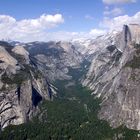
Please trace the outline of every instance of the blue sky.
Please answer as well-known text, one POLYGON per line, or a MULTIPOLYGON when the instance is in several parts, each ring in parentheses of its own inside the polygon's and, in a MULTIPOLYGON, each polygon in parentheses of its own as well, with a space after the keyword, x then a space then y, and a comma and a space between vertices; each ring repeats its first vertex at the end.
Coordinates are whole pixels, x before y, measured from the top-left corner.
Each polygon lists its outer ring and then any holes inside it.
POLYGON ((0 0, 0 13, 12 16, 18 20, 24 19, 27 18, 36 18, 40 16, 40 15, 44 13, 49 14, 53 14, 60 13, 64 16, 65 20, 65 24, 61 26, 63 30, 76 31, 88 30, 88 29, 92 28, 98 24, 98 22, 102 17, 102 12, 104 8, 102 1, 98 0, 96 0, 94 3, 94 0, 0 0), (88 15, 90 15, 94 17, 94 21, 92 20, 85 20, 85 16, 88 15))
MULTIPOLYGON (((57 37, 54 33, 58 34, 58 36, 61 31, 61 36, 63 36, 62 34, 66 32, 67 32, 67 36, 71 34, 71 33, 75 34, 79 36, 85 34, 86 35, 90 32, 92 31, 96 33, 99 30, 100 33, 104 33, 110 27, 106 26, 106 22, 113 20, 113 18, 120 16, 128 15, 129 17, 133 17, 134 15, 140 11, 140 0, 0 0, 0 15, 9 16, 9 17, 0 18, 0 30, 2 27, 3 31, 6 31, 6 28, 10 29, 13 25, 14 27, 13 33, 14 32, 18 30, 21 36, 20 38, 15 36, 15 40, 22 40, 22 39, 26 41, 34 40, 39 38, 39 41, 43 33, 49 36, 53 36, 49 38, 52 39, 56 39, 57 37), (43 29, 41 28, 33 28, 33 30, 38 30, 37 33, 39 33, 40 37, 32 39, 28 37, 30 34, 30 37, 32 33, 27 34, 28 30, 26 27, 26 33, 23 35, 23 29, 21 32, 22 25, 27 27, 28 25, 20 21, 27 20, 37 19, 37 23, 41 15, 43 15, 44 13, 47 17, 47 15, 51 15, 53 16, 57 14, 61 15, 63 20, 54 23, 56 24, 52 26, 47 23, 45 24, 43 29), (16 23, 11 25, 10 20, 8 25, 6 25, 4 21, 5 21, 4 18, 9 19, 7 18, 13 17, 16 21, 14 22, 16 23), (30 40, 26 39, 29 38, 30 40), (9 26, 10 23, 10 28, 9 26), (20 25, 20 30, 19 28, 20 25), (102 30, 103 32, 100 31, 102 30)), ((9 34, 4 36, 0 35, 0 38, 12 38, 9 33, 9 34)), ((31 23, 29 23, 29 27, 31 27, 31 23)), ((18 32, 14 33, 18 35, 18 32)), ((138 22, 140 21, 135 21, 138 22)), ((121 25, 116 25, 119 26, 121 25)))

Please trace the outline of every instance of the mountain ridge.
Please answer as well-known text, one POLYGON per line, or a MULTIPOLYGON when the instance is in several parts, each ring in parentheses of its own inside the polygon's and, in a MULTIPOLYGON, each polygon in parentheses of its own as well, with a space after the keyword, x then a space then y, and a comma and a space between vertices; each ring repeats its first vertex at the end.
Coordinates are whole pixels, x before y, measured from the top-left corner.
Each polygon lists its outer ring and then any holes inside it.
MULTIPOLYGON (((29 107, 25 107, 23 102, 23 110, 22 110, 14 114, 20 114, 19 120, 21 118, 23 124, 27 114, 27 116, 31 119, 37 111, 39 111, 38 104, 42 99, 49 100, 53 100, 53 96, 56 96, 55 87, 52 83, 53 83, 57 80, 69 80, 70 84, 75 82, 82 83, 82 85, 90 88, 97 98, 101 98, 102 101, 100 105, 101 109, 99 112, 99 118, 108 121, 113 128, 119 127, 120 125, 124 125, 131 129, 140 130, 139 107, 139 81, 140 83, 139 76, 139 57, 140 35, 140 26, 135 24, 129 25, 124 25, 122 31, 107 33, 106 35, 100 36, 96 39, 83 41, 62 42, 41 42, 19 43, 13 47, 5 42, 0 43, 2 45, 0 51, 5 55, 0 58, 1 62, 0 67, 2 69, 1 74, 1 81, 2 97, 1 103, 4 101, 3 96, 7 96, 5 91, 5 87, 11 85, 11 83, 16 82, 14 86, 15 87, 11 87, 12 90, 8 98, 15 100, 18 108, 22 106, 19 102, 20 97, 17 91, 21 90, 25 96, 23 96, 23 101, 28 98, 26 104, 29 104, 29 107), (76 74, 72 77, 73 73, 80 73, 80 76, 76 76, 76 74), (31 110, 31 115, 29 115, 27 110, 31 110), (25 115, 22 116, 19 112, 23 112, 25 115), (16 79, 14 75, 18 76, 18 80, 16 79), (39 97, 39 102, 35 100, 39 97), (36 92, 34 96, 32 92, 36 92), (38 108, 37 110, 34 110, 34 108, 38 108), (25 93, 28 91, 29 94, 25 93), (3 80, 5 82, 3 85, 3 80)), ((12 119, 4 125, 2 125, 2 128, 10 124, 19 124, 11 121, 15 119, 12 119)), ((10 88, 6 90, 10 93, 10 88)), ((9 114, 6 116, 5 114, 5 118, 9 116, 9 114)), ((6 121, 1 120, 2 123, 6 121)))
POLYGON ((138 67, 139 63, 137 62, 137 66, 130 65, 129 64, 131 61, 135 65, 135 61, 140 61, 139 60, 139 46, 140 40, 135 34, 136 32, 139 36, 139 31, 140 29, 138 25, 135 25, 139 30, 133 32, 133 25, 130 27, 126 25, 125 24, 122 33, 121 31, 119 36, 118 34, 116 38, 116 42, 112 45, 105 46, 105 48, 101 51, 97 55, 95 59, 93 59, 91 66, 88 73, 87 74, 87 79, 83 81, 83 85, 90 87, 93 91, 93 94, 97 95, 97 97, 101 97, 103 100, 101 106, 101 110, 99 114, 99 117, 108 121, 112 127, 117 127, 123 124, 127 126, 128 128, 133 129, 139 130, 139 109, 139 102, 138 97, 140 89, 139 90, 140 79, 139 81, 140 78, 138 73, 140 72, 138 67))

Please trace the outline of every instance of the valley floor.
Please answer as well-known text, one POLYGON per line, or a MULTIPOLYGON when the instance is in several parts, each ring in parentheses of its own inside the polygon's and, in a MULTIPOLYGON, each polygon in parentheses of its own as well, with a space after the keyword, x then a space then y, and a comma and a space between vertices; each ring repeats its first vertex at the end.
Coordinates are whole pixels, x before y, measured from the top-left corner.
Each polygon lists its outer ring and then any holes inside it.
POLYGON ((112 129, 106 121, 99 120, 97 116, 99 109, 100 100, 93 97, 88 89, 84 88, 80 85, 73 83, 73 81, 57 81, 55 84, 58 88, 59 93, 58 94, 59 96, 52 101, 43 101, 40 107, 41 113, 36 116, 33 120, 25 124, 17 126, 8 126, 2 133, 1 131, 0 140, 139 140, 140 138, 138 138, 139 133, 138 131, 130 130, 122 126, 122 127, 116 129, 112 129))

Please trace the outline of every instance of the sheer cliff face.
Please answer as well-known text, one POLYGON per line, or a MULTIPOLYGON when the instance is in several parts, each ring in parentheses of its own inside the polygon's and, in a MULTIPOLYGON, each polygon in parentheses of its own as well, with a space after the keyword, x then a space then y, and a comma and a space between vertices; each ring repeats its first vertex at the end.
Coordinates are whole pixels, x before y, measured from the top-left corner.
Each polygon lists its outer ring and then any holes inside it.
POLYGON ((41 100, 45 99, 47 100, 51 100, 52 98, 51 86, 46 80, 37 68, 30 63, 29 54, 23 47, 19 46, 13 47, 9 45, 10 44, 4 42, 0 42, 0 129, 1 129, 11 124, 15 125, 20 124, 29 120, 30 119, 39 111, 38 106, 41 100))
POLYGON ((50 42, 46 43, 42 42, 36 42, 19 45, 14 47, 5 42, 0 42, 0 128, 2 129, 11 124, 17 125, 25 122, 31 119, 35 115, 39 112, 38 104, 44 99, 47 100, 52 100, 56 90, 54 86, 53 86, 47 81, 54 81, 57 79, 71 79, 71 77, 68 73, 70 68, 79 68, 81 63, 82 63, 83 59, 82 55, 77 51, 71 43, 65 42, 50 42))
POLYGON ((122 32, 115 34, 113 43, 108 43, 108 45, 103 46, 103 49, 99 52, 96 55, 93 59, 85 80, 82 81, 84 86, 88 86, 92 89, 94 94, 102 99, 101 108, 99 114, 99 118, 103 119, 108 121, 112 127, 117 127, 123 124, 127 126, 128 128, 140 130, 140 25, 131 25, 127 26, 125 25, 122 32))

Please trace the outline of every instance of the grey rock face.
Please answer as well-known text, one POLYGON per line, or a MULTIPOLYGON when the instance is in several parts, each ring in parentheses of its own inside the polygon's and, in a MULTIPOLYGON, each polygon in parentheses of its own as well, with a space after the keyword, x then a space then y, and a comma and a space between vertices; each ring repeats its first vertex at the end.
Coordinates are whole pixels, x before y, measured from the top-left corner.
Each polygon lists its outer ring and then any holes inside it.
POLYGON ((0 68, 3 70, 10 69, 11 73, 15 73, 16 72, 16 68, 17 60, 10 55, 6 50, 4 47, 0 46, 0 60, 1 64, 0 62, 0 68))
POLYGON ((13 48, 9 44, 8 51, 4 44, 3 46, 1 42, 0 51, 0 129, 2 129, 11 124, 16 125, 23 123, 31 119, 39 110, 38 105, 43 99, 48 100, 53 100, 53 92, 54 87, 51 86, 44 77, 39 70, 30 63, 29 54, 25 49, 21 47, 16 48, 18 47, 13 48))
POLYGON ((93 59, 85 80, 82 81, 83 85, 88 87, 93 90, 93 94, 102 99, 101 108, 99 114, 99 118, 103 119, 108 121, 112 127, 117 127, 123 124, 129 128, 133 129, 140 130, 140 99, 139 101, 140 95, 140 46, 139 42, 140 40, 140 25, 128 25, 130 26, 125 25, 122 32, 118 33, 114 36, 114 40, 113 44, 107 43, 109 44, 103 44, 103 49, 96 54, 93 59))
POLYGON ((70 68, 79 68, 81 62, 82 64, 83 59, 82 55, 77 51, 71 43, 63 42, 50 42, 46 43, 38 42, 23 44, 14 47, 5 42, 0 42, 0 100, 0 130, 11 124, 16 125, 23 123, 31 119, 35 115, 39 112, 38 104, 44 99, 47 100, 53 100, 53 95, 56 94, 56 88, 47 81, 53 81, 57 79, 71 79, 71 77, 68 73, 70 68))
POLYGON ((26 49, 22 46, 16 46, 11 50, 16 54, 20 55, 25 59, 25 63, 28 64, 29 64, 30 60, 29 59, 29 52, 25 50, 26 49))
POLYGON ((29 51, 31 56, 32 56, 32 60, 42 72, 43 73, 48 77, 50 81, 54 81, 57 79, 63 80, 66 79, 71 79, 71 76, 67 73, 69 72, 69 68, 79 68, 81 63, 82 63, 84 58, 83 57, 80 52, 77 51, 77 50, 71 43, 67 42, 47 42, 49 43, 41 42, 35 42, 31 43, 25 44, 25 48, 29 51))
MULTIPOLYGON (((69 72, 70 68, 74 69, 81 68, 81 63, 87 60, 92 62, 86 76, 82 81, 83 86, 88 86, 98 98, 102 98, 101 109, 99 113, 99 118, 108 121, 112 127, 117 127, 123 124, 132 129, 140 130, 140 100, 139 102, 140 91, 140 25, 129 25, 128 27, 126 24, 121 32, 114 31, 105 35, 92 40, 86 40, 83 45, 75 42, 70 43, 66 42, 50 42, 46 43, 42 42, 36 42, 24 44, 19 44, 22 46, 18 46, 9 48, 8 44, 4 44, 0 43, 0 114, 0 124, 2 129, 11 124, 20 124, 29 120, 39 112, 38 104, 44 99, 47 100, 53 100, 53 95, 56 94, 55 87, 47 81, 54 81, 57 79, 71 79, 69 72)), ((87 70, 88 65, 83 67, 87 70)))

